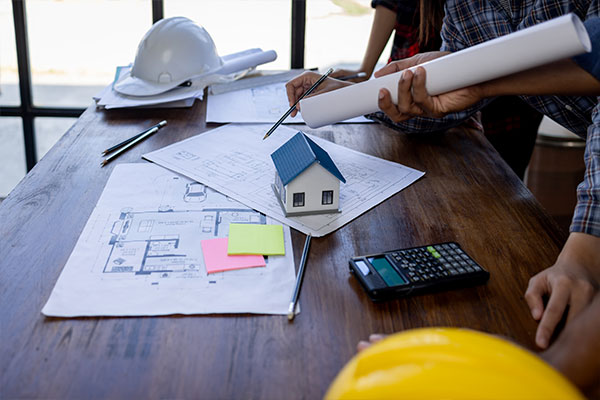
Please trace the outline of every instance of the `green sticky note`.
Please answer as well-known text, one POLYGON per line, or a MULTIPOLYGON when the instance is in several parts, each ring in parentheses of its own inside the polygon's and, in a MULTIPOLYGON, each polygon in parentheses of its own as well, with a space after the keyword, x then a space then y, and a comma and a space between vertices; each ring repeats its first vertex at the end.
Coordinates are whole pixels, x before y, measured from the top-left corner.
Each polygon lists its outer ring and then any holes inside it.
POLYGON ((279 225, 243 224, 230 224, 229 227, 228 255, 240 255, 244 254, 265 255, 284 255, 285 253, 283 234, 283 227, 279 225))

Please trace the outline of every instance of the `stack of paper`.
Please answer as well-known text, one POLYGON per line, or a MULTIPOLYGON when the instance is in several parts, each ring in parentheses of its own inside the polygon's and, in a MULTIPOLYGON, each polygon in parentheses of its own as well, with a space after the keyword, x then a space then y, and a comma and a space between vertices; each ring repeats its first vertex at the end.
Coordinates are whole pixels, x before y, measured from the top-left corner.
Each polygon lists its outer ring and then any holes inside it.
POLYGON ((122 94, 113 89, 114 85, 129 74, 131 66, 122 66, 117 68, 115 79, 112 84, 103 89, 100 93, 93 97, 98 107, 107 109, 139 107, 160 108, 168 108, 191 107, 196 99, 202 100, 205 85, 197 85, 193 84, 187 87, 179 87, 158 95, 148 96, 130 96, 122 94))
POLYGON ((161 108, 168 108, 191 107, 196 99, 202 100, 205 87, 215 83, 226 83, 234 81, 242 77, 252 69, 259 65, 275 60, 277 56, 273 50, 265 51, 257 48, 247 50, 222 57, 223 65, 219 70, 212 74, 208 75, 193 77, 184 85, 159 94, 147 96, 140 96, 126 95, 115 90, 115 85, 130 75, 132 65, 117 67, 114 81, 99 93, 93 97, 98 107, 107 109, 140 107, 161 108))

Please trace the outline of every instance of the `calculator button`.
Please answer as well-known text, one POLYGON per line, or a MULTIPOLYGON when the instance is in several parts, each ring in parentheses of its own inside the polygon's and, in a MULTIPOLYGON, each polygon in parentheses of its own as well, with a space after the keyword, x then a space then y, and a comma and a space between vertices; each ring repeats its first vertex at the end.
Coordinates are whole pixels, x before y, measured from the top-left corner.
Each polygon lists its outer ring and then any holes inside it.
POLYGON ((449 270, 448 268, 448 273, 453 276, 458 274, 458 273, 455 269, 451 268, 449 270))
POLYGON ((475 270, 474 271, 473 267, 469 266, 467 266, 465 267, 466 271, 470 272, 474 272, 475 270))
POLYGON ((458 269, 457 267, 457 271, 462 274, 466 273, 466 271, 463 267, 459 267, 458 269))

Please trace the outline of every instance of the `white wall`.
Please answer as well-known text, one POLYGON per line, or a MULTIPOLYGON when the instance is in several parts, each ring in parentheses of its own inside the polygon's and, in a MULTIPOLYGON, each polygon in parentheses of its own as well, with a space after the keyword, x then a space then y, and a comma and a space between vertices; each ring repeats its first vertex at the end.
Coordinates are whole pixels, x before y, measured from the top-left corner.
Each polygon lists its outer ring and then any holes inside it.
POLYGON ((295 179, 287 185, 286 196, 286 209, 290 212, 305 212, 325 210, 337 210, 339 207, 339 193, 340 181, 333 175, 318 163, 314 163, 295 179), (305 207, 293 207, 293 193, 305 192, 305 207), (333 204, 325 206, 321 204, 323 190, 333 190, 333 204))

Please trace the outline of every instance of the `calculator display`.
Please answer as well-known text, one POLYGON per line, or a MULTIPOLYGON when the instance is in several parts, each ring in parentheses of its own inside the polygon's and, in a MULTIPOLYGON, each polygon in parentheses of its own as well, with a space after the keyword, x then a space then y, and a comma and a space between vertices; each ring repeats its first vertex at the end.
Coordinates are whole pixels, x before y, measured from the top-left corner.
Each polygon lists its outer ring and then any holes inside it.
POLYGON ((383 256, 379 256, 377 257, 371 257, 367 258, 367 259, 375 269, 385 282, 389 286, 397 286, 401 285, 406 284, 406 280, 398 274, 394 268, 387 259, 383 256))

